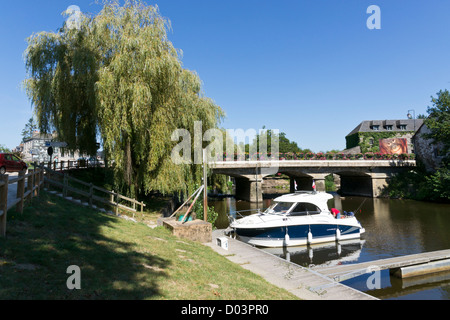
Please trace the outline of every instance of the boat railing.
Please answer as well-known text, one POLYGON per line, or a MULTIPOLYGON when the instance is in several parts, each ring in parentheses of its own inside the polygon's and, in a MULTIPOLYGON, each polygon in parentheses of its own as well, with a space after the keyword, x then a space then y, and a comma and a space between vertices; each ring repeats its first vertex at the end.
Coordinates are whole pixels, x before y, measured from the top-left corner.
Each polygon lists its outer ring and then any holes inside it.
POLYGON ((250 209, 246 210, 242 210, 231 212, 228 214, 228 218, 230 222, 230 223, 238 219, 242 218, 243 218, 250 213, 254 213, 252 212, 258 213, 262 212, 261 209, 250 209), (243 213, 248 213, 245 215, 241 214, 243 213), (239 218, 238 217, 239 215, 239 218))

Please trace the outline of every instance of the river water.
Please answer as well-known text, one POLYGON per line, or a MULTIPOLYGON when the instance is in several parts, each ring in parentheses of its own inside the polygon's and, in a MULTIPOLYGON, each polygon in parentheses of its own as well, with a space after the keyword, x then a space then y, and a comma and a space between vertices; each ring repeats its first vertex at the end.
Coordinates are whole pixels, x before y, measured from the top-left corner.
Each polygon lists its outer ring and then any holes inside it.
MULTIPOLYGON (((296 247, 285 249, 262 249, 305 267, 366 262, 380 259, 439 250, 450 249, 450 205, 405 200, 376 199, 360 197, 340 197, 336 196, 336 200, 330 200, 329 206, 340 208, 346 211, 354 211, 357 218, 366 230, 361 240, 308 247, 296 247)), ((391 299, 450 300, 450 272, 436 274, 424 277, 416 277, 409 280, 401 280, 389 275, 389 270, 380 271, 381 281, 377 283, 377 289, 370 290, 367 285, 370 275, 366 275, 343 282, 343 283, 381 299, 391 299)), ((214 206, 219 215, 215 227, 223 229, 228 227, 228 213, 237 211, 253 209, 266 209, 271 203, 273 199, 264 199, 263 203, 255 204, 243 201, 236 201, 233 197, 221 199, 209 199, 209 205, 214 206)))

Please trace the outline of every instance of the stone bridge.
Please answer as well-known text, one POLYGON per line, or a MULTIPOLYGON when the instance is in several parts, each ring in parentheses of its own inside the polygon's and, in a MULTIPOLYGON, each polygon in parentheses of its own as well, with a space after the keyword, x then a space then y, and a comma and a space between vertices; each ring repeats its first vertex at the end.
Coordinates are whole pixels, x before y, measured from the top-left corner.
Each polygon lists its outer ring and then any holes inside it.
POLYGON ((297 190, 312 190, 312 185, 314 180, 317 191, 325 191, 325 177, 331 174, 337 175, 340 179, 342 193, 346 195, 354 195, 374 197, 379 197, 391 178, 399 172, 410 170, 417 165, 415 160, 283 160, 279 161, 225 161, 209 163, 208 166, 213 173, 226 175, 236 178, 236 198, 252 202, 260 202, 263 198, 262 186, 264 177, 278 173, 283 173, 291 178, 291 192, 295 191, 294 186, 297 182, 297 190))

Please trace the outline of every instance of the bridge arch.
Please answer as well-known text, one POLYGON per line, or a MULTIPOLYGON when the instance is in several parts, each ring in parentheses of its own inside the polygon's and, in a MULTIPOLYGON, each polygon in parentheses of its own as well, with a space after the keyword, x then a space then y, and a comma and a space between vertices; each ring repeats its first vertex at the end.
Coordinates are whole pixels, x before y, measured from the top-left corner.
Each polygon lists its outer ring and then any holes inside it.
POLYGON ((340 180, 340 190, 341 194, 346 195, 366 196, 371 197, 373 196, 373 182, 372 176, 369 172, 353 171, 339 171, 334 173, 339 176, 340 180))

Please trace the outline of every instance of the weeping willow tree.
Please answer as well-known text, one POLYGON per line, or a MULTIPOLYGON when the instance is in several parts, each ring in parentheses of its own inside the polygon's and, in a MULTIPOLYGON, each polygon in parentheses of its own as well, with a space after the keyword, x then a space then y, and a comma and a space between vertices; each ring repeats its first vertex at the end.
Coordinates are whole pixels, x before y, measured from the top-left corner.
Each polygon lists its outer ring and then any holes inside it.
POLYGON ((201 92, 201 80, 197 74, 183 68, 180 54, 168 39, 169 22, 162 18, 156 6, 148 6, 140 1, 128 1, 122 6, 116 1, 107 1, 99 14, 95 17, 81 16, 75 29, 66 23, 58 33, 45 32, 30 36, 25 56, 29 77, 24 83, 34 107, 41 130, 48 131, 54 128, 60 139, 68 142, 70 148, 89 153, 94 153, 96 137, 101 137, 107 158, 114 161, 116 184, 127 189, 132 194, 157 190, 166 194, 179 191, 191 192, 194 185, 200 183, 201 167, 192 164, 175 164, 171 158, 171 152, 176 143, 170 139, 174 130, 182 128, 194 133, 194 121, 201 121, 203 131, 216 127, 223 116, 223 111, 201 92))

